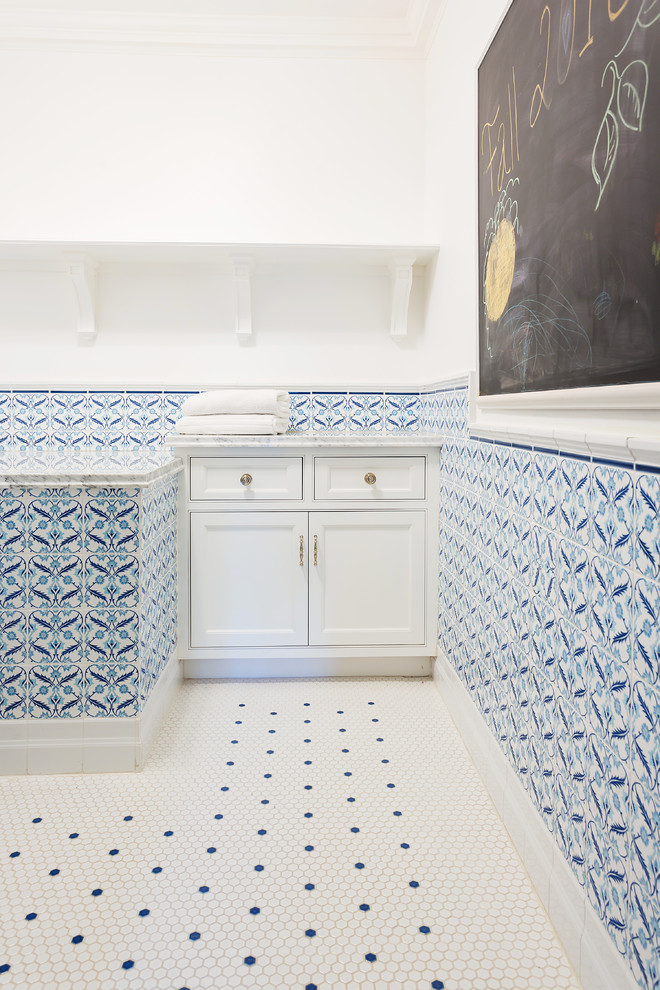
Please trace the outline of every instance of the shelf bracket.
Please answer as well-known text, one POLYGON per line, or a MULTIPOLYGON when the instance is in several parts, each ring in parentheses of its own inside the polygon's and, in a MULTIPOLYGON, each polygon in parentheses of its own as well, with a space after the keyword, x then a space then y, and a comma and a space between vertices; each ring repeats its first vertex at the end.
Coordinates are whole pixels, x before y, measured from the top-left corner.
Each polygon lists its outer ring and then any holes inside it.
POLYGON ((93 341, 97 335, 96 312, 96 289, 98 269, 98 264, 88 255, 67 255, 66 260, 66 270, 72 286, 77 306, 78 321, 77 328, 79 343, 85 343, 93 341))
POLYGON ((235 294, 235 331, 240 342, 250 342, 252 337, 251 286, 251 280, 253 264, 252 255, 232 254, 231 259, 233 270, 233 279, 235 294))
POLYGON ((412 257, 396 257, 389 264, 392 291, 391 300, 391 319, 390 332, 392 337, 401 338, 407 336, 409 302, 413 279, 413 266, 416 259, 412 257))

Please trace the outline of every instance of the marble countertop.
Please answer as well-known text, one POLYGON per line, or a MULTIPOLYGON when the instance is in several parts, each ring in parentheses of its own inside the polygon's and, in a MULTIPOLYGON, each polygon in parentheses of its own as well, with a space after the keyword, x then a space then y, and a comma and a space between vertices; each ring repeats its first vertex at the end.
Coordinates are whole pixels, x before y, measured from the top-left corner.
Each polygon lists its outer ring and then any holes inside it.
POLYGON ((172 435, 167 437, 165 442, 175 448, 211 448, 226 447, 277 448, 348 447, 361 448, 424 447, 441 446, 442 438, 438 433, 377 433, 338 431, 336 432, 291 432, 286 434, 257 436, 199 435, 172 435))
POLYGON ((105 486, 126 485, 145 485, 183 470, 183 463, 167 447, 152 449, 125 449, 113 450, 100 448, 88 449, 53 448, 36 449, 30 448, 9 448, 0 452, 0 485, 62 486, 73 485, 105 486))

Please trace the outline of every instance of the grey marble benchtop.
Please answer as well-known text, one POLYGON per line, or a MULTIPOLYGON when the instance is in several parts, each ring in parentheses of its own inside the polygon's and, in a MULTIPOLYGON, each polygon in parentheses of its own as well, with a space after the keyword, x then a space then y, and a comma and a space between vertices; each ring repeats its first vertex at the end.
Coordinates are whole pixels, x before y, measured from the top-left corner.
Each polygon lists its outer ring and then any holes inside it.
POLYGON ((338 432, 293 432, 284 434, 259 436, 191 435, 179 434, 168 436, 165 442, 175 448, 230 448, 234 447, 267 448, 329 448, 333 447, 354 448, 432 447, 441 445, 442 437, 435 433, 378 433, 338 432))
POLYGON ((168 447, 152 449, 125 449, 113 450, 100 448, 86 449, 54 448, 10 448, 0 451, 0 486, 27 485, 39 487, 50 486, 98 486, 145 485, 183 470, 183 463, 168 447))

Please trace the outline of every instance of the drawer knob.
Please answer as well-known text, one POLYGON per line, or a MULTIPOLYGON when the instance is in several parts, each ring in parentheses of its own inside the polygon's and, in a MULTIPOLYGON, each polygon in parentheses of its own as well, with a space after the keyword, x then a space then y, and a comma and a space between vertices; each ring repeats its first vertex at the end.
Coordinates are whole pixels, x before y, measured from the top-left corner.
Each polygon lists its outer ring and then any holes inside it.
POLYGON ((376 481, 376 477, 374 473, 369 472, 364 475, 364 481, 369 485, 374 485, 376 481))
POLYGON ((251 474, 245 472, 240 478, 240 482, 242 486, 246 487, 251 484, 253 479, 251 474))

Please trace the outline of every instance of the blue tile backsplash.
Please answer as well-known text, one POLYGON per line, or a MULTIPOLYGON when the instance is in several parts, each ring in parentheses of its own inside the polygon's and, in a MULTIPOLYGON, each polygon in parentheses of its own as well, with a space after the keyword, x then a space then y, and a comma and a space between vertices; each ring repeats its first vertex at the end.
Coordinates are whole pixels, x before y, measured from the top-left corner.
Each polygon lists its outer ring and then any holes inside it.
MULTIPOLYGON (((468 438, 466 418, 443 445, 441 456, 439 646, 458 674, 619 951, 644 989, 660 987, 660 476, 654 471, 468 438)), ((465 408, 458 396, 444 395, 441 405, 465 408)))

